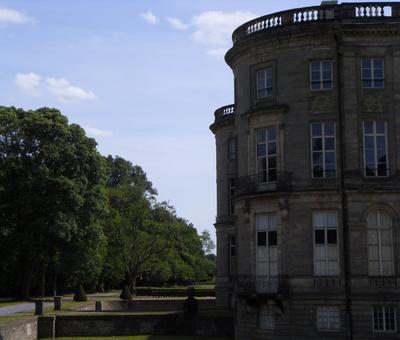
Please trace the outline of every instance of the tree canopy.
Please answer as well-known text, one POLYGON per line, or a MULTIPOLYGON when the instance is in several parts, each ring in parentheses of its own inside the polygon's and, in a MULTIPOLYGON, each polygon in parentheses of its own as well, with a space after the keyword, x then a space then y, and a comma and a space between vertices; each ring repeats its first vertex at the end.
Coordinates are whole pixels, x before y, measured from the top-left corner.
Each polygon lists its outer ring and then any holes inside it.
POLYGON ((173 207, 164 202, 157 202, 157 191, 141 167, 117 156, 102 157, 96 149, 96 141, 86 136, 85 131, 76 124, 72 124, 56 109, 45 108, 27 111, 10 107, 0 107, 0 294, 27 297, 33 293, 43 295, 47 292, 72 290, 81 284, 92 290, 106 286, 117 288, 128 284, 133 290, 138 281, 150 283, 185 282, 211 279, 216 265, 207 255, 214 248, 210 236, 206 232, 199 236, 193 225, 177 216, 173 207))

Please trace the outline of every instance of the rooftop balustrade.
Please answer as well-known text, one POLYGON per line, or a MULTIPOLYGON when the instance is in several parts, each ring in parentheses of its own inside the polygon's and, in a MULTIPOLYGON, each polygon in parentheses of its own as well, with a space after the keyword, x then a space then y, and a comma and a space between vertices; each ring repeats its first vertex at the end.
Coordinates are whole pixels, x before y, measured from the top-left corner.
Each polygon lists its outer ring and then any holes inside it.
POLYGON ((230 104, 222 107, 216 110, 214 114, 215 118, 215 122, 234 116, 236 112, 236 108, 234 104, 230 104))
POLYGON ((266 32, 274 29, 293 25, 310 24, 322 22, 337 21, 346 21, 351 20, 355 22, 371 22, 390 21, 394 19, 400 20, 400 2, 367 2, 365 3, 348 3, 307 7, 288 10, 263 16, 250 21, 242 25, 233 32, 232 39, 235 44, 259 32, 266 32))
POLYGON ((237 180, 237 187, 236 191, 237 195, 245 195, 268 192, 290 191, 292 186, 292 173, 288 172, 282 172, 270 171, 270 173, 264 173, 255 175, 240 177, 237 180))

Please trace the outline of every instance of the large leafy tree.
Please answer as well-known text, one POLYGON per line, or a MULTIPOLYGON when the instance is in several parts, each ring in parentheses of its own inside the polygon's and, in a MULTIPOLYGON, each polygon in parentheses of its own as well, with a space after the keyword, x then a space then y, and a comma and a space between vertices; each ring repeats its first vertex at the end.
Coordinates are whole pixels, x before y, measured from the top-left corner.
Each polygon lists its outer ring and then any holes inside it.
MULTIPOLYGON (((83 129, 74 124, 69 124, 67 118, 56 109, 42 108, 35 111, 25 111, 21 109, 0 107, 0 236, 3 264, 0 270, 8 268, 5 262, 18 269, 14 274, 19 293, 23 297, 29 296, 33 279, 36 273, 40 273, 43 288, 47 268, 52 265, 54 273, 61 264, 71 269, 71 274, 75 274, 78 279, 83 279, 80 267, 85 267, 87 263, 99 263, 93 257, 99 260, 103 257, 100 242, 104 238, 99 222, 106 208, 106 198, 103 188, 105 177, 105 162, 96 149, 96 140, 87 137, 83 129), (86 246, 89 241, 92 258, 78 256, 86 246)), ((99 270, 90 266, 95 272, 99 270)))

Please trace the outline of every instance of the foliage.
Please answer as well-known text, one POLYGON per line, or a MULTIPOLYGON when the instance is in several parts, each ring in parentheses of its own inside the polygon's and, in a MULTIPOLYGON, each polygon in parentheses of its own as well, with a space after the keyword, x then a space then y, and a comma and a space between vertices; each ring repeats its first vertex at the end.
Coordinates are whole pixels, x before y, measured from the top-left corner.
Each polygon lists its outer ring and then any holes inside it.
POLYGON ((133 292, 137 282, 146 284, 187 283, 212 279, 215 271, 215 261, 210 257, 214 246, 209 233, 205 231, 200 237, 192 224, 176 215, 175 209, 167 202, 156 202, 157 191, 141 167, 117 156, 102 157, 96 149, 96 140, 86 137, 84 129, 69 122, 57 109, 43 108, 33 111, 26 111, 14 108, 0 107, 0 295, 17 295, 25 298, 33 294, 45 295, 46 291, 60 294, 64 291, 72 291, 80 284, 91 291, 128 286, 133 292))
POLYGON ((132 300, 133 297, 130 290, 128 286, 124 286, 123 290, 122 290, 120 295, 120 299, 125 300, 132 300))

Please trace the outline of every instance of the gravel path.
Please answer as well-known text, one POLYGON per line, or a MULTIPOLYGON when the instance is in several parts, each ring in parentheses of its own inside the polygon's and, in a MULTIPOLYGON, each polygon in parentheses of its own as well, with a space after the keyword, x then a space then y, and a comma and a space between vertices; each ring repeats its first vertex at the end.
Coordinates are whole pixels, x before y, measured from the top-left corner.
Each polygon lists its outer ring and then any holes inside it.
MULTIPOLYGON (((33 311, 35 308, 35 304, 33 303, 20 303, 22 304, 17 304, 5 307, 1 307, 0 310, 0 316, 23 312, 33 311)), ((53 305, 53 303, 51 302, 46 302, 43 307, 48 307, 53 305)))

